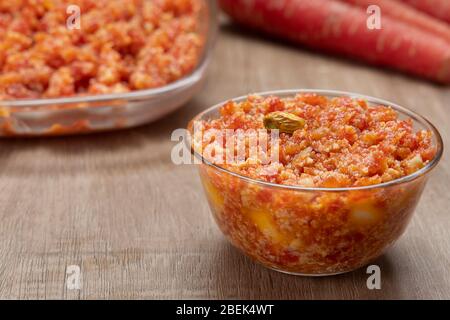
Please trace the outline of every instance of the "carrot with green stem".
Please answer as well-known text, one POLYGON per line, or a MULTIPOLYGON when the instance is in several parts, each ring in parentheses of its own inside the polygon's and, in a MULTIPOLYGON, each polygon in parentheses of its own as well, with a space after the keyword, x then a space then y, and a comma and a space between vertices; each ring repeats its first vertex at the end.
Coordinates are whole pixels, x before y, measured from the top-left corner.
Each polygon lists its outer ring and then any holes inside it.
MULTIPOLYGON (((388 16, 398 21, 400 21, 434 34, 443 38, 450 42, 450 25, 440 20, 434 18, 427 14, 399 1, 393 0, 340 0, 340 1, 355 5, 365 9, 369 8, 372 5, 377 5, 381 10, 382 16, 388 16)), ((449 4, 450 0, 448 0, 449 4)))
POLYGON ((370 30, 367 22, 369 16, 365 10, 339 1, 324 0, 219 0, 222 9, 240 24, 278 36, 309 47, 347 56, 382 66, 390 67, 446 84, 450 83, 450 44, 442 38, 391 18, 383 16, 381 29, 370 30))

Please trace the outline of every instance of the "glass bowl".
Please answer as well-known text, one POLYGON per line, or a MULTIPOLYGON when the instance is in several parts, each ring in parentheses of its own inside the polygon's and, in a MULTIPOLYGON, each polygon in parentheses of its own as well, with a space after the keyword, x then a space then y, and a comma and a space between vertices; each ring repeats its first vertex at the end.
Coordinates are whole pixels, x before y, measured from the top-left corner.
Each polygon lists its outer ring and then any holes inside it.
POLYGON ((184 105, 199 90, 206 73, 206 69, 209 64, 217 30, 217 6, 215 1, 202 0, 204 4, 201 13, 200 31, 204 36, 206 41, 200 62, 194 71, 187 76, 165 86, 146 90, 134 91, 122 94, 108 94, 60 98, 27 100, 0 101, 0 136, 41 136, 75 134, 133 127, 156 120, 184 105))
MULTIPOLYGON (((254 260, 269 268, 290 274, 316 276, 332 275, 351 271, 368 264, 381 255, 404 233, 427 182, 430 172, 438 164, 443 152, 443 142, 437 129, 423 117, 396 104, 374 98, 352 93, 320 90, 291 90, 261 93, 257 95, 263 96, 274 95, 280 97, 289 97, 299 93, 315 93, 329 97, 348 96, 367 100, 369 104, 389 105, 399 113, 399 118, 412 118, 415 130, 426 129, 433 132, 433 143, 437 148, 436 156, 426 166, 412 174, 386 183, 360 187, 338 188, 312 188, 274 184, 251 179, 229 171, 210 162, 191 148, 196 158, 200 160, 199 173, 214 219, 222 232, 232 244, 254 260)), ((192 120, 189 126, 190 135, 192 135, 195 121, 217 118, 221 103, 205 111, 192 120)), ((239 102, 247 98, 241 97, 232 100, 239 102)))

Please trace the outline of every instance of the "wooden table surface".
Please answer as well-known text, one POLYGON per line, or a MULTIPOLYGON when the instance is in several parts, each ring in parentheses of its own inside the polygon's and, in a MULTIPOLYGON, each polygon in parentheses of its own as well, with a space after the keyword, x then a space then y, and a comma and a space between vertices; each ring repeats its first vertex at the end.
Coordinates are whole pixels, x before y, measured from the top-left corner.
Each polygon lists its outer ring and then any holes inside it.
POLYGON ((448 151, 430 180, 413 220, 406 233, 396 245, 377 262, 381 268, 382 290, 369 290, 366 285, 367 276, 365 268, 345 275, 323 278, 294 277, 268 270, 251 262, 228 244, 212 220, 194 165, 176 166, 171 162, 170 153, 174 143, 170 141, 171 132, 186 125, 187 121, 203 109, 223 100, 248 93, 275 89, 308 88, 340 89, 376 96, 404 105, 428 117, 440 130, 446 143, 450 138, 450 89, 336 58, 299 49, 289 45, 259 38, 251 34, 244 34, 225 23, 222 27, 205 88, 185 107, 158 122, 131 130, 77 137, 25 140, 0 140, 0 298, 108 299, 113 298, 192 298, 311 299, 450 298, 450 194, 448 190, 450 163, 448 151), (77 264, 81 271, 81 290, 71 290, 66 285, 66 267, 77 264))

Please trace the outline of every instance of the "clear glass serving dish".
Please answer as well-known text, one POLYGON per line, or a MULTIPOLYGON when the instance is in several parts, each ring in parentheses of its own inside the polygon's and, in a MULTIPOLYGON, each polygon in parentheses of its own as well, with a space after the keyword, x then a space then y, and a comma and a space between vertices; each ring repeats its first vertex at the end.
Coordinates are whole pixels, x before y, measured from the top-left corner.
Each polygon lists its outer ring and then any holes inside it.
MULTIPOLYGON (((369 186, 341 188, 305 187, 275 184, 249 178, 220 167, 193 150, 194 156, 200 160, 199 173, 214 219, 222 232, 231 243, 251 259, 269 268, 289 274, 314 276, 332 275, 352 271, 370 263, 381 255, 400 238, 409 223, 432 170, 439 162, 443 153, 443 141, 437 129, 423 117, 405 108, 383 100, 351 93, 320 90, 293 90, 261 93, 256 95, 264 96, 291 97, 298 93, 314 93, 329 97, 347 96, 364 99, 370 104, 385 105, 390 106, 398 112, 400 119, 410 118, 413 122, 415 130, 430 130, 433 134, 433 144, 436 148, 436 155, 426 166, 411 174, 388 182, 369 186)), ((218 118, 221 103, 203 112, 193 119, 189 126, 190 136, 194 134, 194 122, 218 118)), ((247 97, 232 99, 237 102, 244 101, 247 97)))
POLYGON ((203 0, 204 4, 201 13, 200 31, 206 40, 200 61, 195 70, 190 74, 174 82, 162 87, 119 94, 108 94, 60 98, 27 100, 0 101, 0 137, 17 136, 40 136, 77 134, 133 127, 157 120, 184 105, 200 88, 209 64, 217 30, 217 6, 215 1, 203 0))

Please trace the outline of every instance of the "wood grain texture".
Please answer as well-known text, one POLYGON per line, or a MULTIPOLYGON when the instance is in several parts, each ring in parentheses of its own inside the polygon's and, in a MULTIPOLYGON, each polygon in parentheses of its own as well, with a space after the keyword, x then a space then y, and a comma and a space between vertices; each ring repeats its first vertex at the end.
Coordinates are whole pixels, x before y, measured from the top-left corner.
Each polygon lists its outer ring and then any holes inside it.
POLYGON ((317 88, 346 90, 376 96, 399 103, 425 115, 441 130, 445 142, 450 141, 450 89, 340 59, 301 50, 286 44, 261 39, 250 34, 244 34, 224 23, 221 30, 214 59, 204 90, 182 109, 158 122, 136 129, 87 136, 28 140, 0 140, 0 298, 48 299, 173 298, 335 299, 348 298, 363 299, 450 298, 450 194, 448 190, 450 163, 448 151, 431 179, 406 234, 379 262, 382 272, 382 290, 367 290, 365 270, 328 278, 305 278, 289 276, 273 272, 251 262, 227 243, 213 222, 194 166, 176 166, 171 163, 170 152, 173 145, 169 136, 174 129, 184 127, 193 116, 205 108, 228 98, 258 91, 295 88, 317 88), (82 274, 82 290, 67 290, 65 282, 67 265, 80 265, 82 274))

